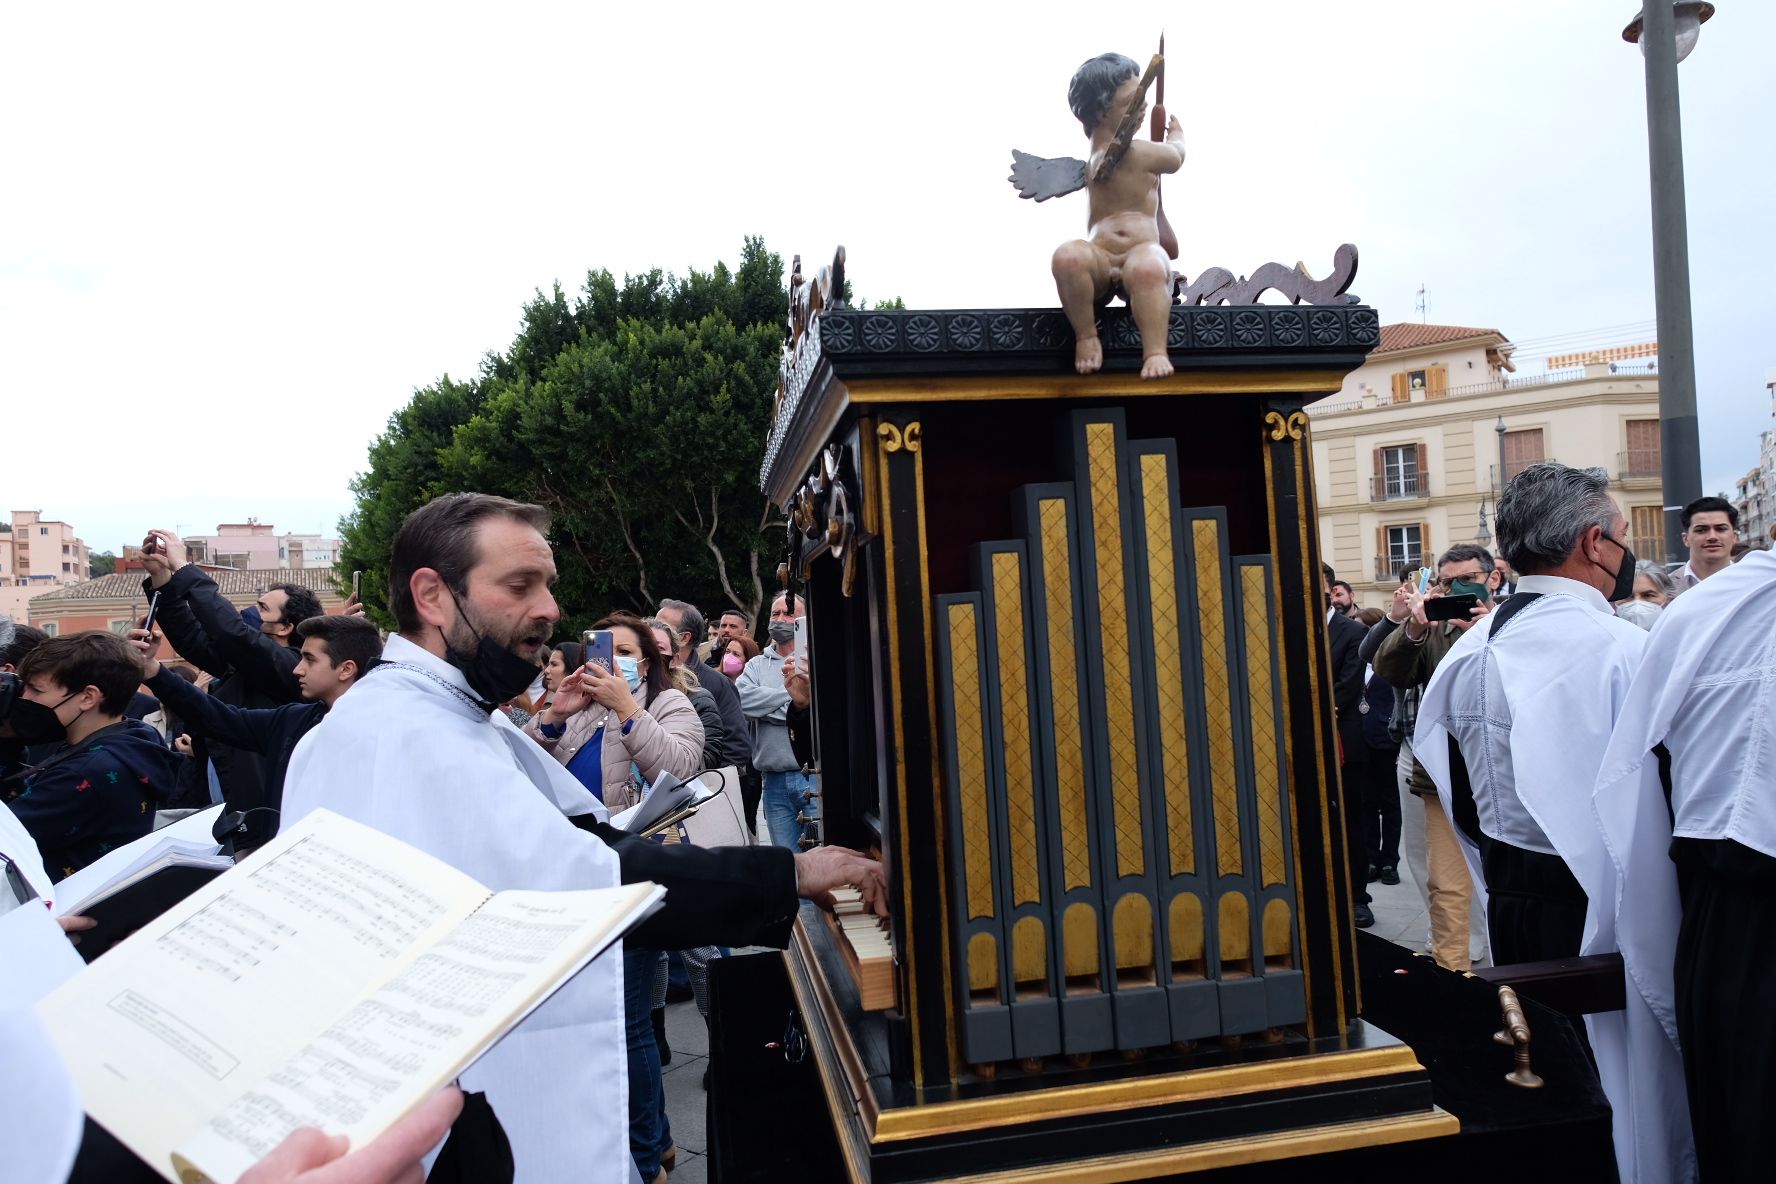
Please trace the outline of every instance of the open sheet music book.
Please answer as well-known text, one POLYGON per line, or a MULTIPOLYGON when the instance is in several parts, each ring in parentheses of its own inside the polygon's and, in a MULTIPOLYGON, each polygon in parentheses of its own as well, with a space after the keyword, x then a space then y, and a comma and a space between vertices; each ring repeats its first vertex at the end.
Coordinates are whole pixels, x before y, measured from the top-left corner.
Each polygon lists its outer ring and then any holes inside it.
POLYGON ((655 908, 665 889, 646 883, 607 889, 493 892, 450 866, 387 835, 325 810, 317 810, 153 921, 43 999, 37 1011, 82 1094, 89 1115, 170 1181, 230 1183, 298 1126, 314 1125, 362 1146, 454 1078, 579 970, 655 908))

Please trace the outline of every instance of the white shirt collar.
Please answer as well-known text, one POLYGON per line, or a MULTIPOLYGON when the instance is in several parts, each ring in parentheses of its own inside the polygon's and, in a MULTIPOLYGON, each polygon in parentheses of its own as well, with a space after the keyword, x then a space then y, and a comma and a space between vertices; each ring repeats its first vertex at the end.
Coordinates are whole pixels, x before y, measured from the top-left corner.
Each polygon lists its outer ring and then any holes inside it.
POLYGON ((1517 585, 1516 594, 1534 593, 1566 596, 1578 599, 1598 612, 1613 616, 1609 602, 1594 586, 1570 578, 1548 575, 1527 575, 1521 577, 1517 585))

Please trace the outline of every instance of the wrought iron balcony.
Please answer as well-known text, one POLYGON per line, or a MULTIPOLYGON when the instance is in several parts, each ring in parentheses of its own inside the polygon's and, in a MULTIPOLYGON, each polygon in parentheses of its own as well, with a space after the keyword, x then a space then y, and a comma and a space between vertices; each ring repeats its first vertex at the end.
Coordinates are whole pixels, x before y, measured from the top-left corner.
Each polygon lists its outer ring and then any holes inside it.
POLYGON ((1372 501, 1379 502, 1429 497, 1429 475, 1417 473, 1405 474, 1395 473, 1391 474, 1377 474, 1372 477, 1372 501))
POLYGON ((1377 582, 1384 582, 1391 585, 1397 582, 1399 570, 1404 567, 1417 567, 1426 565, 1427 561, 1422 554, 1416 551, 1410 551, 1403 554, 1377 556, 1375 560, 1375 578, 1377 582))
POLYGON ((1623 480, 1636 479, 1659 479, 1662 475, 1662 454, 1660 449, 1626 450, 1619 454, 1617 470, 1618 478, 1623 480))

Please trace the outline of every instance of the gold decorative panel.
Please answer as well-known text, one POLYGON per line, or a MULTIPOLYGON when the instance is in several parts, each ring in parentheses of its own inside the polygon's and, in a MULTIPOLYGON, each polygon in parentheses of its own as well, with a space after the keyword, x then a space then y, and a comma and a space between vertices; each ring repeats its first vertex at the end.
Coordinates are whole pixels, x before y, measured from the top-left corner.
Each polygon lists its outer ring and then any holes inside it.
POLYGON ((1262 916, 1262 928, 1265 958, 1279 967, 1287 967, 1293 965, 1293 924, 1291 911, 1288 904, 1280 899, 1273 899, 1265 906, 1262 916))
POLYGON ((1013 970, 1014 982, 1020 989, 1027 986, 1040 990, 1047 981, 1046 942, 1044 924, 1034 917, 1026 916, 1017 921, 1012 931, 1013 970))
POLYGON ((947 614, 952 652, 951 689, 954 705, 958 771, 966 895, 970 919, 994 916, 987 770, 985 762, 975 611, 970 604, 952 604, 947 614))
POLYGON ((1202 976, 1205 970, 1203 964, 1205 945, 1202 901, 1194 892, 1181 892, 1171 900, 1169 917, 1170 949, 1175 977, 1202 976))
POLYGON ((1140 875, 1144 869, 1141 806, 1137 750, 1124 575, 1125 558, 1120 513, 1120 489, 1115 443, 1115 427, 1108 422, 1086 425, 1086 448, 1093 534, 1096 551, 1097 600, 1100 607, 1101 658, 1105 689, 1105 707, 1117 869, 1117 875, 1140 875))
POLYGON ((1040 501, 1043 579, 1047 608, 1046 623, 1057 794, 1059 802, 1063 875, 1067 890, 1091 884, 1084 761, 1083 722, 1080 712, 1069 542, 1065 501, 1057 498, 1040 501))
POLYGON ((1156 682, 1153 689, 1159 721, 1159 747, 1163 762, 1162 789, 1172 875, 1194 871, 1194 836, 1188 760, 1188 740, 1186 726, 1186 693, 1178 639, 1182 632, 1173 548, 1173 518, 1166 456, 1147 453, 1140 458, 1145 525, 1153 659, 1156 682))
POLYGON ((1152 902, 1144 895, 1128 892, 1117 901, 1113 915, 1113 933, 1117 971, 1122 972, 1146 969, 1150 975, 1155 962, 1154 921, 1152 902))
POLYGON ((994 992, 998 985, 997 953, 995 941, 991 935, 977 932, 970 937, 967 949, 967 956, 970 990, 976 992, 994 992))
POLYGON ((1271 610, 1266 570, 1260 565, 1244 565, 1240 570, 1245 639, 1248 706, 1252 740, 1252 757, 1256 792, 1260 865, 1263 886, 1285 883, 1287 858, 1281 813, 1281 775, 1277 753, 1277 723, 1272 669, 1271 610))
POLYGON ((1228 679, 1228 655, 1218 523, 1212 519, 1196 519, 1193 524, 1199 627, 1202 648, 1203 688, 1209 751, 1209 771, 1216 840, 1216 859, 1220 874, 1238 874, 1242 867, 1235 768, 1235 745, 1228 679))
POLYGON ((1029 708, 1025 646, 1027 631, 1023 613, 1022 572, 1018 554, 998 551, 992 555, 992 592, 994 607, 1003 762, 1011 859, 1011 893, 1014 906, 1042 900, 1039 872, 1035 790, 1031 777, 1032 733, 1029 708))
MULTIPOLYGON (((1063 915, 1063 957, 1064 973, 1068 979, 1098 976, 1100 963, 1096 912, 1091 906, 1083 903, 1075 903, 1068 906, 1063 915)), ((1088 987, 1069 984, 1069 992, 1079 989, 1098 989, 1095 983, 1088 987)))
POLYGON ((1218 904, 1218 927, 1223 978, 1250 972, 1251 946, 1250 911, 1248 900, 1244 894, 1236 891, 1222 895, 1218 904))

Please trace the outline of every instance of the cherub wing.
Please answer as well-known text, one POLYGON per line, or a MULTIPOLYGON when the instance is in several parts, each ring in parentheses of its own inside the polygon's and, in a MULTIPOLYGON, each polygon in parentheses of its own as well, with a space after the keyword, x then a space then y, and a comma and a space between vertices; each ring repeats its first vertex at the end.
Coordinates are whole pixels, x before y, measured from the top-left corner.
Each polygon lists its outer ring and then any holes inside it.
POLYGON ((1086 162, 1073 158, 1044 158, 1013 149, 1012 173, 1008 179, 1018 190, 1020 197, 1040 202, 1055 197, 1062 196, 1086 187, 1086 162))

